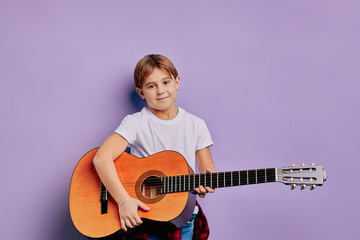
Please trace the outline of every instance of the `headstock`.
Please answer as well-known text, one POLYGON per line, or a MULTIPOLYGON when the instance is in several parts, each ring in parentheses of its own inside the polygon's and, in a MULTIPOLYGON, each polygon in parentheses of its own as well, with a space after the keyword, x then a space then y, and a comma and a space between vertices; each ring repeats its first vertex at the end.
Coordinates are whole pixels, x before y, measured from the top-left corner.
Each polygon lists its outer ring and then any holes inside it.
POLYGON ((310 186, 310 190, 314 190, 316 186, 321 186, 326 179, 327 175, 325 169, 321 165, 317 165, 313 164, 307 166, 304 164, 296 167, 294 164, 289 167, 277 168, 277 181, 278 181, 291 186, 291 190, 295 189, 296 186, 300 186, 300 190, 305 190, 306 186, 310 186))

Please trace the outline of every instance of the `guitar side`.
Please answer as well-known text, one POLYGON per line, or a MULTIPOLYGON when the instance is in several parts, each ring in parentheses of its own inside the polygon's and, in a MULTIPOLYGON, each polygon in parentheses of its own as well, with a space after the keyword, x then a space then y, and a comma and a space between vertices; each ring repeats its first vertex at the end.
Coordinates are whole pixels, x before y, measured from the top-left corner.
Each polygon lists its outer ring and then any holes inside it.
MULTIPOLYGON (((139 210, 139 217, 152 220, 168 222, 169 221, 178 226, 186 223, 186 219, 190 218, 196 200, 194 195, 188 192, 182 192, 167 194, 163 194, 153 198, 149 198, 141 194, 140 186, 145 179, 150 176, 169 176, 179 174, 189 174, 189 168, 185 160, 179 153, 170 151, 164 151, 150 156, 146 158, 138 158, 126 153, 119 156, 114 162, 120 180, 130 196, 143 202, 151 209, 147 212, 139 210)), ((121 228, 119 218, 118 206, 111 196, 108 199, 108 210, 106 214, 101 214, 100 190, 101 182, 94 167, 92 161, 97 151, 97 147, 84 155, 75 168, 70 185, 69 204, 71 217, 74 225, 82 235, 96 238, 107 236, 117 231, 121 228)))

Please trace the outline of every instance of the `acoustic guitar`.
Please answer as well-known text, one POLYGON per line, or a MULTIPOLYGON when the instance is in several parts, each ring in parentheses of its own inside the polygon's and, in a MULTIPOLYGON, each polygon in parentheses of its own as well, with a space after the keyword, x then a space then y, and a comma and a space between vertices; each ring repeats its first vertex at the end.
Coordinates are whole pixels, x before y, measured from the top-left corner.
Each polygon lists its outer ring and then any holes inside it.
MULTIPOLYGON (((322 166, 312 164, 308 166, 303 165, 280 168, 271 168, 200 174, 194 174, 182 155, 174 151, 163 151, 145 158, 137 158, 125 152, 118 157, 114 162, 119 178, 128 193, 131 197, 139 200, 149 206, 150 210, 146 212, 139 209, 138 213, 141 218, 164 222, 169 222, 178 227, 183 226, 192 215, 196 202, 196 195, 193 190, 200 185, 217 188, 274 182, 281 182, 294 188, 299 185, 302 190, 308 185, 312 191, 316 186, 321 186, 326 179, 326 172, 322 166)), ((81 234, 94 238, 105 237, 121 229, 117 202, 111 197, 102 183, 93 165, 93 159, 98 147, 85 154, 78 163, 75 169, 71 180, 69 198, 69 205, 71 217, 74 225, 81 234)))

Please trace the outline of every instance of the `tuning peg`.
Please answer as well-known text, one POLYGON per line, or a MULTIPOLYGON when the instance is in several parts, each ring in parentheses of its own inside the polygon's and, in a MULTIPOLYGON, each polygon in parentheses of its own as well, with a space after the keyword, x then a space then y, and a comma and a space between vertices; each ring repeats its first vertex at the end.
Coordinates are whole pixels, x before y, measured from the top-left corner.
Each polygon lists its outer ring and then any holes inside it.
POLYGON ((300 186, 300 190, 304 190, 306 186, 305 184, 301 184, 300 186))
POLYGON ((290 184, 291 188, 291 190, 294 190, 296 188, 296 184, 290 184))
POLYGON ((315 166, 315 163, 311 163, 310 166, 315 166))
POLYGON ((317 187, 315 186, 317 185, 313 184, 311 185, 310 186, 310 190, 313 190, 317 187))

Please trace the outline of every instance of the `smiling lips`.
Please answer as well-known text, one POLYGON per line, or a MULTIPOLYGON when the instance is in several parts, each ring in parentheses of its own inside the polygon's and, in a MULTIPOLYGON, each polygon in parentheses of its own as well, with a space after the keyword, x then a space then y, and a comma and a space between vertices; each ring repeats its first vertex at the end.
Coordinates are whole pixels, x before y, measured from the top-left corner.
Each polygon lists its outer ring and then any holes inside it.
POLYGON ((166 97, 156 99, 157 101, 161 101, 164 100, 168 98, 168 96, 166 97))

